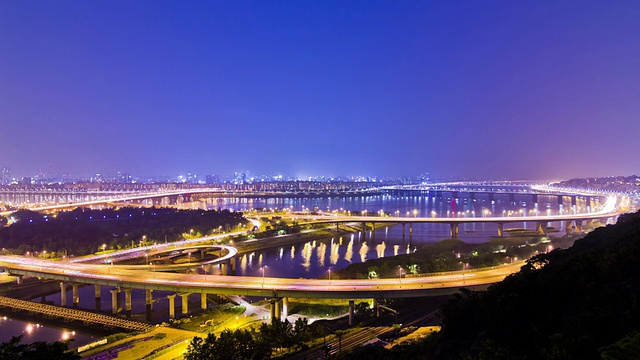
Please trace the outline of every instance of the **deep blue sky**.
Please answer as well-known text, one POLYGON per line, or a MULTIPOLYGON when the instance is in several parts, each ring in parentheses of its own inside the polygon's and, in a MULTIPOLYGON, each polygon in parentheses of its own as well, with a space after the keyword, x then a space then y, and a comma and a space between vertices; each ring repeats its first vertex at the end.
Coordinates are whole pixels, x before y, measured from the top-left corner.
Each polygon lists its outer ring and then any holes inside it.
POLYGON ((407 175, 429 172, 436 177, 463 176, 477 178, 559 178, 640 173, 640 1, 618 1, 264 1, 187 2, 180 1, 0 1, 0 166, 10 166, 15 174, 29 175, 52 164, 58 173, 82 175, 120 171, 141 175, 176 174, 189 171, 204 175, 249 170, 254 174, 407 175))

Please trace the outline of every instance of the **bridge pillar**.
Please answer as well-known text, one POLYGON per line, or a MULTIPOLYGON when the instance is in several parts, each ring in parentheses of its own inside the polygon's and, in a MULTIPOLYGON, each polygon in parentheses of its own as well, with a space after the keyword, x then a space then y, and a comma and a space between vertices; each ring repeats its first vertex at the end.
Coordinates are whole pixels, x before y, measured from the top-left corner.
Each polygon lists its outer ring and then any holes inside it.
POLYGON ((190 294, 191 293, 182 293, 184 294, 179 294, 182 300, 182 314, 184 315, 188 314, 188 298, 190 294))
POLYGON ((336 232, 339 232, 339 223, 336 222, 336 232))
POLYGON ((207 308, 207 294, 205 293, 201 293, 201 308, 202 310, 206 310, 207 308))
POLYGON ((289 298, 285 297, 283 298, 282 299, 282 318, 285 319, 288 317, 288 299, 289 298))
POLYGON ((375 313, 375 316, 378 317, 380 316, 380 311, 378 299, 374 299, 373 302, 374 309, 375 313))
POLYGON ((577 196, 573 195, 572 197, 571 195, 571 202, 572 206, 576 206, 577 204, 577 196))
POLYGON ((174 319, 175 317, 175 298, 177 294, 172 294, 167 296, 168 300, 169 298, 169 317, 170 319, 174 319))
POLYGON ((583 220, 575 220, 576 230, 578 233, 582 233, 583 225, 583 220))
POLYGON ((16 278, 16 282, 18 285, 22 285, 23 283, 23 275, 17 275, 16 278))
POLYGON ((459 227, 457 223, 451 223, 450 226, 450 238, 453 239, 458 239, 459 227))
POLYGON ((557 201, 558 205, 563 205, 563 200, 564 196, 562 195, 557 195, 557 201))
POLYGON ((573 233, 573 222, 570 220, 566 221, 565 220, 565 225, 566 235, 569 235, 573 233))
POLYGON ((515 194, 511 193, 510 195, 509 193, 509 199, 510 203, 515 203, 515 194))
POLYGON ((504 235, 504 223, 499 223, 497 224, 498 226, 497 233, 498 237, 503 237, 504 235))
POLYGON ((532 202, 535 204, 539 203, 538 202, 538 194, 533 194, 531 195, 532 197, 532 202))
POLYGON ((72 284, 72 291, 73 303, 73 307, 77 307, 79 302, 79 284, 72 284))
POLYGON ((151 316, 153 304, 153 297, 152 292, 154 291, 150 289, 146 289, 145 291, 145 295, 146 315, 146 319, 151 322, 151 316))
POLYGON ((125 313, 127 317, 131 317, 131 290, 133 289, 124 289, 125 299, 125 313))
POLYGON ((406 223, 402 223, 402 236, 404 240, 405 237, 405 227, 406 223))
POLYGON ((282 310, 282 299, 278 298, 279 299, 275 299, 275 310, 274 308, 275 313, 274 315, 276 319, 281 320, 282 310))
POLYGON ((376 230, 375 223, 372 223, 371 238, 371 240, 375 242, 375 234, 376 230))
POLYGON ((537 222, 536 225, 536 230, 538 234, 539 235, 544 236, 548 235, 546 233, 546 222, 537 222))
POLYGON ((110 290, 112 297, 112 314, 116 314, 119 312, 118 301, 118 295, 120 291, 119 289, 114 289, 110 290))
POLYGON ((228 275, 228 266, 226 262, 220 264, 220 274, 224 276, 228 275))
POLYGON ((367 231, 366 223, 364 222, 362 222, 362 239, 363 241, 366 240, 366 229, 367 231))
POLYGON ((276 299, 271 299, 270 302, 270 318, 273 322, 273 318, 274 320, 276 316, 276 299))
POLYGON ((355 311, 354 300, 349 300, 349 326, 353 326, 354 322, 354 313, 355 311))
POLYGON ((100 311, 101 309, 101 287, 99 284, 95 284, 94 286, 95 300, 95 307, 96 311, 100 311))
POLYGON ((412 234, 412 223, 409 223, 409 233, 411 237, 412 234))
POLYGON ((67 303, 66 290, 66 285, 64 282, 60 282, 61 300, 61 306, 66 307, 67 303))
POLYGON ((204 249, 200 249, 200 259, 203 260, 205 255, 204 253, 204 249))

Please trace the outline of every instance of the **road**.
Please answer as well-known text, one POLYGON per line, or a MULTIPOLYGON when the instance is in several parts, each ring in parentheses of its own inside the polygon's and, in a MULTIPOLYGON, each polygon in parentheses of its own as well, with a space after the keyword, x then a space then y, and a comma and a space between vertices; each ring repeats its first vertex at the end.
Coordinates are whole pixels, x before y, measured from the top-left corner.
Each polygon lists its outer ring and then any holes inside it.
POLYGON ((0 256, 0 267, 6 270, 13 275, 27 275, 58 280, 90 284, 97 284, 125 288, 204 293, 269 297, 336 298, 352 299, 361 298, 397 298, 452 294, 460 287, 483 288, 492 283, 498 282, 508 275, 518 271, 522 262, 472 272, 466 271, 453 272, 441 275, 411 278, 373 279, 342 279, 338 280, 316 279, 298 279, 263 277, 206 275, 192 274, 166 273, 104 265, 62 262, 15 256, 0 256))

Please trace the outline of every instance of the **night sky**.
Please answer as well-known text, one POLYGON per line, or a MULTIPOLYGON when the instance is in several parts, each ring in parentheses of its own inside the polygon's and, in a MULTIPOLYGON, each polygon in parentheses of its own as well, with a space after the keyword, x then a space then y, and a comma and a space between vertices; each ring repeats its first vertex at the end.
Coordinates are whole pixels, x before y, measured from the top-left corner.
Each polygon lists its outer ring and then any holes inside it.
POLYGON ((52 165, 56 173, 82 176, 120 171, 137 175, 222 174, 248 170, 253 174, 406 176, 428 172, 434 177, 541 179, 640 173, 640 1, 235 1, 213 2, 159 1, 0 1, 0 166, 11 166, 14 175, 31 175, 52 165))

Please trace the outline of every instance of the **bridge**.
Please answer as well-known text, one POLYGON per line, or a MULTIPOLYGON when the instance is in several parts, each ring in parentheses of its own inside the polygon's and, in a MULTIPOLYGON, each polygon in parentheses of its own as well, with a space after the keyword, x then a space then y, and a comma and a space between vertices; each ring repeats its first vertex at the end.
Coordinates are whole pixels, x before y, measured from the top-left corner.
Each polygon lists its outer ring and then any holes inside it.
POLYGON ((437 223, 450 225, 450 237, 457 240, 459 233, 459 225, 469 223, 491 223, 497 225, 497 235, 503 238, 504 230, 504 224, 509 223, 535 222, 538 234, 543 236, 547 235, 546 230, 546 224, 550 222, 565 222, 567 234, 572 232, 574 223, 577 232, 582 232, 583 222, 601 219, 608 219, 617 217, 619 214, 617 207, 618 200, 616 196, 611 196, 600 211, 589 213, 567 214, 540 216, 486 217, 404 217, 397 216, 395 217, 389 216, 347 216, 328 213, 323 213, 316 215, 300 215, 307 220, 301 224, 336 224, 336 226, 342 223, 361 223, 364 235, 367 228, 367 223, 374 224, 373 229, 376 223, 401 224, 403 227, 403 237, 405 232, 405 225, 409 223, 409 233, 412 234, 412 225, 415 223, 437 223))
POLYGON ((153 306, 153 290, 176 292, 168 296, 170 318, 175 317, 175 296, 181 296, 183 314, 188 314, 188 299, 190 294, 200 294, 202 309, 206 308, 207 294, 252 296, 272 298, 272 317, 287 316, 287 302, 289 297, 316 298, 349 299, 351 314, 353 314, 354 299, 379 299, 432 296, 456 293, 460 287, 475 289, 483 289, 493 283, 501 281, 506 276, 519 270, 522 262, 491 268, 480 271, 460 271, 430 276, 411 278, 377 279, 358 280, 354 279, 334 280, 272 278, 268 277, 232 276, 168 273, 143 270, 135 270, 104 265, 62 262, 15 256, 0 256, 0 267, 19 279, 23 276, 30 276, 60 281, 63 307, 66 303, 66 288, 70 283, 73 288, 73 304, 79 304, 78 286, 94 284, 96 303, 100 302, 100 286, 112 286, 112 310, 114 314, 119 312, 119 294, 124 291, 125 297, 124 309, 127 314, 131 314, 131 291, 145 291, 148 316, 153 306))
POLYGON ((78 321, 95 324, 127 330, 138 331, 145 331, 151 328, 151 325, 142 322, 96 313, 74 309, 28 301, 16 299, 0 296, 0 307, 7 307, 13 310, 24 311, 41 314, 47 316, 78 321))
MULTIPOLYGON (((125 296, 124 310, 128 316, 131 312, 131 291, 145 291, 147 313, 149 317, 153 302, 153 291, 167 291, 175 293, 168 296, 170 318, 175 318, 175 297, 181 296, 183 314, 188 314, 188 299, 191 294, 200 294, 202 309, 206 308, 207 294, 267 297, 272 299, 272 317, 287 316, 288 297, 348 299, 350 310, 350 324, 353 318, 354 299, 375 299, 417 297, 452 294, 460 288, 483 289, 511 274, 518 271, 522 262, 472 272, 464 271, 413 278, 355 280, 293 279, 262 277, 230 276, 168 273, 155 270, 152 266, 135 267, 92 264, 77 262, 60 262, 13 256, 0 256, 0 267, 19 279, 24 275, 60 281, 62 306, 66 305, 66 287, 71 284, 73 291, 73 305, 79 302, 78 287, 82 285, 95 285, 96 304, 100 299, 100 286, 111 286, 112 314, 120 312, 119 299, 122 292, 125 296)), ((575 224, 579 232, 584 221, 617 217, 617 197, 610 197, 601 211, 576 214, 540 216, 498 217, 424 217, 356 216, 318 215, 317 219, 307 214, 309 224, 362 223, 364 231, 367 223, 401 223, 404 228, 407 223, 411 231, 413 223, 442 223, 450 225, 452 238, 458 238, 458 225, 466 223, 495 223, 498 227, 498 235, 502 236, 504 223, 535 221, 539 235, 546 234, 546 223, 561 221, 575 224)), ((56 205, 37 210, 50 210, 68 206, 86 206, 104 202, 96 202, 56 205)), ((233 266, 235 253, 228 249, 226 260, 233 266)), ((148 199, 150 194, 132 196, 127 199, 148 199)), ((139 248, 125 251, 139 251, 144 250, 139 248)), ((168 196, 166 192, 156 196, 168 196)), ((192 242, 203 241, 195 238, 192 242)), ((113 200, 122 201, 123 197, 113 200)))

